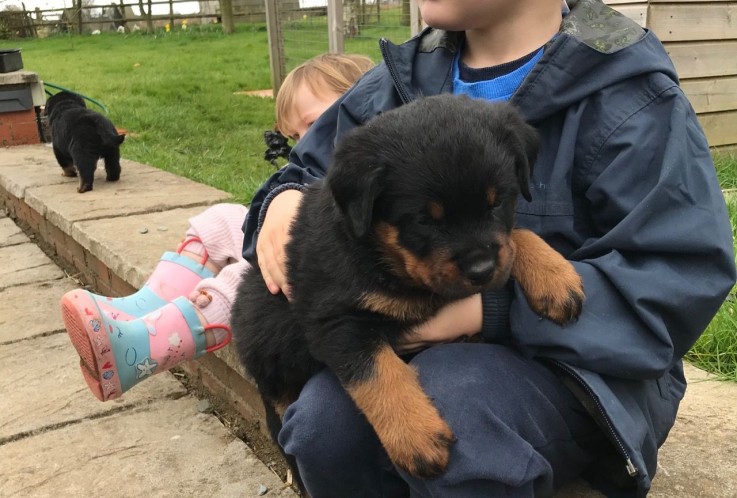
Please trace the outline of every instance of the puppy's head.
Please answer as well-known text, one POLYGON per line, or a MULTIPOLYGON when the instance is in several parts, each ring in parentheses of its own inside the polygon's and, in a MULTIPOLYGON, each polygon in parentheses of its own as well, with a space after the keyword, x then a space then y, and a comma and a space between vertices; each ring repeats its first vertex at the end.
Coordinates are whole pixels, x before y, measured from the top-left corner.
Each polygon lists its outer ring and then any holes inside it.
POLYGON ((49 120, 53 120, 66 109, 73 108, 85 108, 86 106, 83 98, 79 95, 75 93, 66 91, 60 91, 49 98, 46 102, 44 111, 49 120))
POLYGON ((537 153, 537 134, 510 105, 489 103, 459 96, 444 95, 421 99, 379 116, 344 137, 338 146, 327 181, 348 232, 355 240, 374 245, 385 267, 404 282, 454 299, 503 284, 508 278, 514 256, 514 246, 508 241, 514 220, 514 209, 518 194, 530 200, 529 178, 537 153))

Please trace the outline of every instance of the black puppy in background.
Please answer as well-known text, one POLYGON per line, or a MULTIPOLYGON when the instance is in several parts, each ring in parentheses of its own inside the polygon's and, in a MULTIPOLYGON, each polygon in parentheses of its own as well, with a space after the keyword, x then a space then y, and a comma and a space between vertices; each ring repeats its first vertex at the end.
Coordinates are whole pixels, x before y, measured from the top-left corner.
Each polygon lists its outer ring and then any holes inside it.
POLYGON ((108 181, 118 181, 121 172, 119 147, 125 139, 125 135, 119 135, 113 123, 101 114, 87 108, 83 99, 78 94, 62 91, 47 99, 45 110, 51 129, 53 150, 56 158, 63 171, 63 175, 71 177, 79 175, 80 179, 78 192, 83 193, 93 189, 94 173, 99 159, 103 157, 108 181))
POLYGON ((291 239, 286 248, 291 299, 269 293, 258 266, 245 273, 234 303, 231 317, 236 349, 247 371, 254 377, 263 400, 270 432, 275 440, 281 425, 279 414, 296 399, 307 380, 326 366, 334 372, 376 432, 393 463, 410 474, 429 478, 444 471, 454 435, 423 390, 413 369, 397 356, 393 347, 404 333, 433 316, 445 304, 506 283, 511 274, 524 291, 529 305, 542 316, 562 325, 579 315, 584 297, 582 282, 572 265, 533 232, 513 228, 515 207, 518 194, 530 201, 529 177, 537 152, 537 133, 512 106, 447 95, 424 98, 378 116, 340 139, 326 180, 309 187, 290 231, 291 239))

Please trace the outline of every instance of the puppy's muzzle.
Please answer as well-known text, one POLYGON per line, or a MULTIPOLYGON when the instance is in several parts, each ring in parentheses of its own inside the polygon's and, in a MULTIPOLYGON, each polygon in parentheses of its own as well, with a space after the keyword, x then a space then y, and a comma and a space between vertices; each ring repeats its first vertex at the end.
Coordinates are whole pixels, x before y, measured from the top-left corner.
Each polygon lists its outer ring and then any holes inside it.
POLYGON ((483 251, 475 251, 465 255, 458 260, 458 266, 464 276, 472 285, 481 286, 487 283, 493 278, 496 267, 496 257, 483 251))

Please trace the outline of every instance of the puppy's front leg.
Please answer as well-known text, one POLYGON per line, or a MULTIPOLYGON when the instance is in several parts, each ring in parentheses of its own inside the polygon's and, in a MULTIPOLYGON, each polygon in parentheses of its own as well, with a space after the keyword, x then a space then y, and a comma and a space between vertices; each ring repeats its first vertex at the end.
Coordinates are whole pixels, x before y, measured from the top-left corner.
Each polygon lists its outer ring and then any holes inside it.
POLYGON ((571 263, 533 232, 525 229, 514 229, 511 234, 511 239, 516 249, 511 274, 519 283, 531 308, 538 314, 546 317, 554 322, 562 325, 580 315, 584 298, 584 291, 582 279, 571 263))
MULTIPOLYGON (((417 374, 414 369, 401 360, 387 343, 380 342, 374 337, 370 345, 366 343, 361 348, 346 355, 341 353, 342 358, 333 357, 331 361, 325 361, 338 377, 357 406, 363 412, 374 429, 393 463, 401 469, 416 477, 431 477, 442 473, 448 464, 449 450, 455 439, 451 430, 420 386, 417 374)), ((333 353, 339 349, 346 353, 345 348, 332 348, 333 353)))

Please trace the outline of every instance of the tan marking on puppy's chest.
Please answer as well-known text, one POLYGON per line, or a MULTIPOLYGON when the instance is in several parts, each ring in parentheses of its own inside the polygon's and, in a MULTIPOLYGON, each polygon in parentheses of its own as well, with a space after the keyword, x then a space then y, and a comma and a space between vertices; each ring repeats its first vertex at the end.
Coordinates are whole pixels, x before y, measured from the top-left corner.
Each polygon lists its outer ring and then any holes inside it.
POLYGON ((369 292, 363 294, 359 299, 359 307, 366 310, 375 312, 402 321, 424 321, 430 318, 437 310, 437 304, 431 300, 423 297, 405 297, 391 296, 378 292, 369 292))

